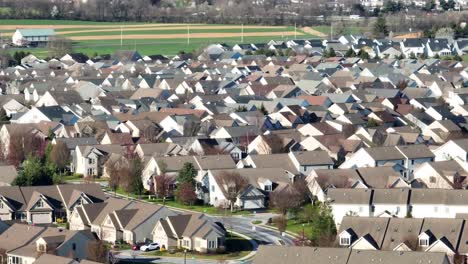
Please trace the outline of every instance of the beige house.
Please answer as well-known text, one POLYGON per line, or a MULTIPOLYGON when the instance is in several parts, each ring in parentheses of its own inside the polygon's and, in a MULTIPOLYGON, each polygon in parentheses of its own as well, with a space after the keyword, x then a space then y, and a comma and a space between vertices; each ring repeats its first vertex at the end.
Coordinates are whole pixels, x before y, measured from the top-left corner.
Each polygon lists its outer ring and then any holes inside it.
POLYGON ((93 230, 101 240, 112 243, 115 243, 121 241, 131 244, 138 242, 144 242, 151 239, 151 232, 158 221, 167 217, 176 215, 176 213, 164 206, 149 204, 138 202, 132 202, 122 209, 114 210, 105 216, 99 226, 93 230))
POLYGON ((0 235, 0 245, 6 252, 8 263, 12 263, 30 264, 34 263, 39 256, 47 253, 59 256, 72 258, 79 261, 88 258, 88 247, 90 243, 94 243, 96 240, 90 232, 82 231, 72 231, 56 228, 33 226, 21 224, 14 224, 0 235))
POLYGON ((209 219, 204 214, 192 214, 190 215, 180 215, 167 217, 163 220, 158 221, 152 232, 153 238, 153 242, 157 242, 164 248, 181 248, 204 253, 221 249, 224 245, 226 232, 223 226, 209 219))

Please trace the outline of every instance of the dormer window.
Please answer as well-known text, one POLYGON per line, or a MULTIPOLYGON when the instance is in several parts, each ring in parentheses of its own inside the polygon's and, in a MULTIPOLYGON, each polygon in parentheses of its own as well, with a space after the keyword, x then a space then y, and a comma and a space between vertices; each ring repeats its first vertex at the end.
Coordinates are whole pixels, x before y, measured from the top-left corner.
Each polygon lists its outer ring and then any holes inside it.
POLYGON ((419 241, 419 246, 424 247, 428 247, 429 245, 429 240, 426 238, 420 238, 419 241))
POLYGON ((341 237, 340 240, 340 245, 343 246, 349 246, 350 244, 350 238, 348 237, 341 237))

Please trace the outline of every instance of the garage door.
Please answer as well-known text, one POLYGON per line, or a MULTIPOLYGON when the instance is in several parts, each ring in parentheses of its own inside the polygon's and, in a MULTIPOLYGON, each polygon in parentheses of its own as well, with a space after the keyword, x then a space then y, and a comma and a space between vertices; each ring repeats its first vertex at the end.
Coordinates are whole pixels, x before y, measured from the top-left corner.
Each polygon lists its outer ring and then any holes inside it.
POLYGON ((32 222, 35 224, 51 223, 52 222, 51 215, 50 213, 35 213, 37 214, 32 214, 32 222))
POLYGON ((11 220, 11 213, 6 213, 4 214, 0 214, 0 220, 4 221, 9 220, 11 220))
POLYGON ((260 200, 245 200, 244 203, 244 209, 256 209, 263 208, 263 204, 262 200, 258 199, 260 200))

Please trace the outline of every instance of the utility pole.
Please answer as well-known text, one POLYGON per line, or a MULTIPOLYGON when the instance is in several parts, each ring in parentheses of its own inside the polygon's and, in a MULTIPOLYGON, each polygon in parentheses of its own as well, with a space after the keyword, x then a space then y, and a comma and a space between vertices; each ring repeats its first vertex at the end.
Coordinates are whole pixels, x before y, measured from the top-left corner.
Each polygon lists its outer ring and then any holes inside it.
POLYGON ((121 31, 120 44, 122 48, 123 45, 123 30, 122 25, 120 27, 121 31))
POLYGON ((294 39, 297 39, 297 25, 295 21, 294 32, 294 39))
POLYGON ((241 43, 245 42, 244 41, 244 26, 242 23, 241 28, 241 43))

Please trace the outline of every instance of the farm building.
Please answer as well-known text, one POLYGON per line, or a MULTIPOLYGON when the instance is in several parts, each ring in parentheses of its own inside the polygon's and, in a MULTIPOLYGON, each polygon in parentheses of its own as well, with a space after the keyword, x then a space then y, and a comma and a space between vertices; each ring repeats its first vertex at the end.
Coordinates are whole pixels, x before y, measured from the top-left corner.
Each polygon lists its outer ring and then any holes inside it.
POLYGON ((49 40, 50 37, 55 35, 55 33, 54 29, 17 29, 15 33, 13 34, 12 39, 13 44, 19 46, 27 45, 36 46, 42 46, 46 45, 49 40))

